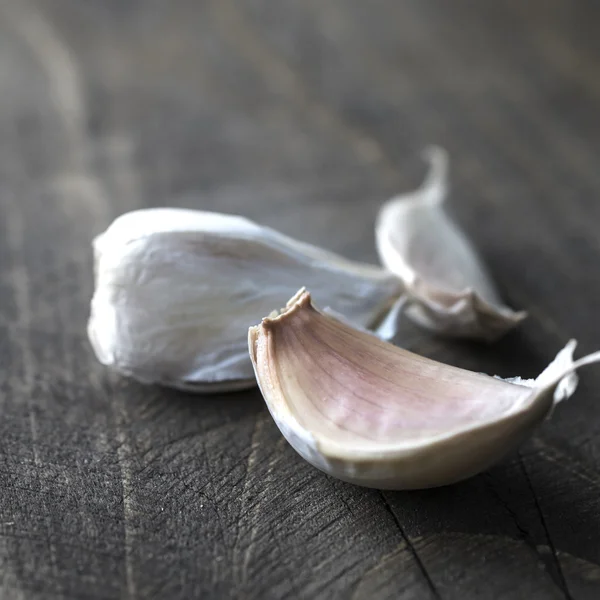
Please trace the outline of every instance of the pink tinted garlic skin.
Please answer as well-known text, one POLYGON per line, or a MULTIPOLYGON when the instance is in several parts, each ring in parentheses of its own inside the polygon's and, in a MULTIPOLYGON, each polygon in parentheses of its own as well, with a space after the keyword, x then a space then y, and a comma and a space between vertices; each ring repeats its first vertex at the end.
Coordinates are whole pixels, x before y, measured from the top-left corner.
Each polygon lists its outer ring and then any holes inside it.
POLYGON ((406 314, 419 325, 445 336, 480 339, 493 342, 521 322, 527 315, 523 312, 516 312, 504 305, 486 269, 472 244, 444 210, 444 204, 448 191, 448 155, 442 148, 432 147, 425 154, 430 163, 430 170, 422 186, 415 191, 397 196, 381 207, 376 224, 376 241, 378 253, 384 266, 400 277, 406 288, 407 301, 406 314))
POLYGON ((258 383, 270 412, 283 435, 301 456, 314 466, 332 476, 354 484, 383 489, 417 489, 447 485, 475 475, 497 462, 529 436, 551 411, 555 403, 572 395, 578 383, 574 372, 579 366, 600 360, 600 352, 573 363, 572 356, 576 344, 571 341, 537 380, 511 382, 445 365, 391 345, 317 310, 312 304, 310 294, 302 289, 279 315, 263 319, 262 323, 249 329, 249 349, 258 383))

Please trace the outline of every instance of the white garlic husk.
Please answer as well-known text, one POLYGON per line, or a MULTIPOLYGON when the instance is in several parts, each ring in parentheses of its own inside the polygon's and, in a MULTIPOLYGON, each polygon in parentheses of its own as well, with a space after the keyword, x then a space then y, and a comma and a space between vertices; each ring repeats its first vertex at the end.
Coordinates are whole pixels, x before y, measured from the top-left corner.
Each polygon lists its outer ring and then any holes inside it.
POLYGON ((369 327, 376 324, 402 292, 398 278, 378 267, 349 261, 335 254, 295 240, 239 216, 181 209, 164 208, 135 211, 120 217, 94 241, 95 261, 95 287, 88 330, 90 340, 100 362, 145 383, 155 383, 197 392, 229 391, 256 385, 247 347, 247 329, 274 306, 282 305, 303 282, 310 285, 333 311, 343 315, 355 326, 369 327))
POLYGON ((407 299, 406 314, 419 325, 444 335, 493 341, 517 325, 527 315, 523 312, 515 312, 503 303, 490 277, 471 243, 443 209, 448 185, 448 155, 442 148, 432 147, 425 153, 430 163, 430 170, 422 186, 416 191, 395 197, 381 208, 376 222, 376 240, 379 256, 385 267, 399 276, 406 286, 407 299))
POLYGON ((577 386, 576 368, 600 360, 600 352, 573 362, 574 341, 570 342, 536 380, 504 380, 445 365, 394 346, 319 311, 313 306, 309 292, 300 290, 280 313, 266 318, 249 330, 249 349, 259 386, 271 414, 285 438, 303 458, 329 475, 354 484, 383 489, 413 489, 434 487, 454 483, 479 473, 498 461, 522 442, 551 412, 556 403, 569 397, 577 386))

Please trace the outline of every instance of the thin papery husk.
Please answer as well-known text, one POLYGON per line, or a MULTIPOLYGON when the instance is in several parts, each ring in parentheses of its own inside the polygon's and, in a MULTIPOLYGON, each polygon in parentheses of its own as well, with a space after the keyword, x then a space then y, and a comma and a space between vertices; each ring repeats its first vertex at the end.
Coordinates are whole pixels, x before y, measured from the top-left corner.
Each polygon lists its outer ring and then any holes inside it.
POLYGON ((391 345, 317 310, 312 304, 309 293, 302 289, 277 316, 270 316, 249 330, 249 349, 259 386, 271 414, 285 438, 308 462, 330 475, 355 484, 383 489, 409 489, 433 487, 454 483, 480 472, 501 459, 523 441, 549 414, 556 403, 570 396, 578 385, 575 371, 578 367, 600 360, 600 352, 573 363, 574 340, 570 342, 536 380, 504 380, 445 365, 391 345))
POLYGON ((376 222, 376 240, 379 256, 384 266, 399 276, 405 284, 408 301, 405 313, 418 324, 443 335, 494 341, 525 319, 525 312, 515 312, 503 303, 491 278, 472 244, 443 209, 448 189, 448 154, 440 148, 434 147, 425 152, 430 164, 430 170, 422 186, 416 191, 395 197, 381 208, 376 222))
POLYGON ((94 243, 96 280, 88 331, 91 342, 99 361, 144 383, 155 383, 197 392, 231 391, 257 385, 247 350, 246 330, 275 305, 281 304, 295 292, 300 282, 309 282, 332 310, 341 314, 358 327, 375 326, 402 292, 402 286, 397 277, 379 267, 347 260, 333 253, 298 241, 241 217, 210 212, 163 208, 137 211, 121 216, 94 243))

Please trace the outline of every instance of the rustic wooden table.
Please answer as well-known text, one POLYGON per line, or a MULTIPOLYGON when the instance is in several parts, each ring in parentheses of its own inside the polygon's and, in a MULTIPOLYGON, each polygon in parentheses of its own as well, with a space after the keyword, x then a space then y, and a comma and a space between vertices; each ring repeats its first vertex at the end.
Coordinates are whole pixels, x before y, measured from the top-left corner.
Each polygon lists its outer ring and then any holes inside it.
POLYGON ((534 376, 571 336, 580 340, 580 353, 600 347, 600 198, 600 6, 592 0, 471 1, 317 0, 170 0, 1 0, 0 7, 0 597, 4 599, 366 598, 371 599, 597 599, 600 595, 600 371, 585 370, 579 390, 527 444, 499 466, 460 485, 422 492, 395 493, 357 488, 329 478, 302 461, 280 436, 256 391, 202 398, 142 386, 109 373, 95 362, 84 333, 92 284, 90 240, 121 212, 145 206, 176 205, 240 213, 356 259, 376 261, 372 221, 380 204, 392 193, 416 186, 425 171, 418 154, 430 142, 446 146, 452 157, 452 212, 479 246, 508 302, 531 313, 525 325, 493 348, 445 342, 412 331, 404 342, 415 351, 454 364, 503 375, 534 376))

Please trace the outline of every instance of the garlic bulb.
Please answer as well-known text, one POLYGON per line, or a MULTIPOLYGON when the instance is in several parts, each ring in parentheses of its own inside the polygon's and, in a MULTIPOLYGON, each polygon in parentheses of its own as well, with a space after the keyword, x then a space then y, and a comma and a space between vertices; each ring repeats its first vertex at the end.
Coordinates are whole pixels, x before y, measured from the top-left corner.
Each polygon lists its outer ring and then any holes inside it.
POLYGON ((280 314, 263 319, 261 324, 249 329, 249 348, 258 382, 269 410, 281 432, 298 453, 314 466, 335 477, 355 484, 385 489, 409 489, 435 487, 459 481, 486 469, 522 442, 551 411, 555 403, 570 396, 578 385, 574 371, 580 366, 600 360, 600 352, 573 363, 574 341, 570 343, 535 381, 503 380, 445 365, 388 344, 368 333, 359 331, 313 308, 309 292, 300 289, 280 314))
POLYGON ((148 209, 122 215, 94 242, 96 282, 88 331, 93 348, 102 363, 146 383, 156 383, 196 391, 232 390, 256 385, 247 349, 247 329, 275 305, 282 305, 303 282, 311 286, 331 309, 343 315, 355 326, 375 325, 402 292, 398 278, 378 267, 348 261, 332 253, 297 241, 238 216, 179 209, 148 209))
POLYGON ((444 211, 443 205, 447 192, 448 157, 443 149, 435 147, 426 152, 430 162, 430 170, 422 187, 414 192, 395 197, 381 208, 376 225, 376 237, 377 247, 382 263, 404 281, 409 301, 405 313, 418 324, 442 334, 453 336, 485 339, 491 341, 498 338, 525 318, 524 312, 514 312, 503 304, 490 278, 469 241, 444 211))

